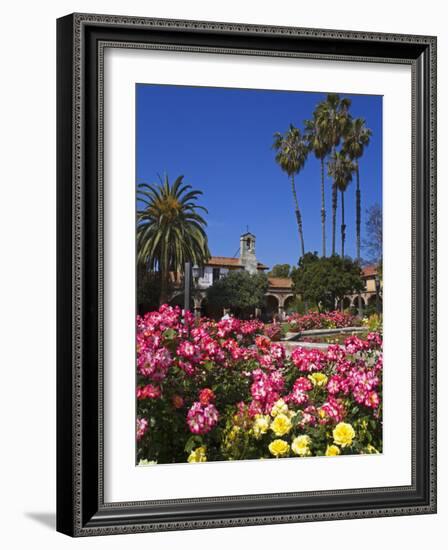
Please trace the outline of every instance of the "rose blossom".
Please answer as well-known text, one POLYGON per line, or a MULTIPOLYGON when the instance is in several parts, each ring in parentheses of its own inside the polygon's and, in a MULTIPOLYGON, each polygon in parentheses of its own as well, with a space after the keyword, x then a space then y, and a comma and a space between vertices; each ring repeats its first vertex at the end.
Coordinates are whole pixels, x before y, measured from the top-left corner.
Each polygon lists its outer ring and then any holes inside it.
POLYGON ((191 432, 194 434, 198 434, 202 435, 207 433, 214 428, 218 421, 219 414, 215 406, 211 404, 204 406, 199 402, 194 402, 187 414, 187 423, 191 432))
POLYGON ((307 378, 303 377, 298 377, 295 382, 291 393, 289 396, 289 400, 293 401, 296 405, 302 405, 308 402, 309 397, 307 393, 309 391, 313 388, 313 384, 307 378))
POLYGON ((136 395, 137 393, 137 399, 146 399, 148 398, 155 399, 161 396, 161 392, 160 388, 155 386, 151 384, 148 384, 144 386, 139 386, 138 385, 136 395))
POLYGON ((199 393, 199 401, 201 404, 205 406, 210 404, 211 402, 215 400, 215 395, 214 393, 211 389, 207 388, 203 388, 199 393))
POLYGON ((148 424, 148 419, 144 418, 137 417, 137 420, 136 425, 137 423, 136 437, 137 441, 140 441, 145 434, 148 428, 149 422, 148 424))

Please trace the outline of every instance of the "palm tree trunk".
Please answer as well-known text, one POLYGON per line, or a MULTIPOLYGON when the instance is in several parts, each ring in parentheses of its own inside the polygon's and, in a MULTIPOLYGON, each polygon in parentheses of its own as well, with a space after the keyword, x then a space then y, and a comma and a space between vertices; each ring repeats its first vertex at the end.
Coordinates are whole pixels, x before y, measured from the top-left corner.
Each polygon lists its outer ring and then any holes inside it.
POLYGON ((333 182, 332 187, 332 255, 335 255, 336 251, 336 223, 337 203, 337 187, 335 183, 336 182, 333 182))
MULTIPOLYGON (((361 263, 360 245, 361 241, 360 235, 361 231, 361 192, 360 188, 359 167, 358 161, 356 161, 356 176, 357 180, 356 197, 356 255, 359 266, 361 263)), ((358 314, 361 318, 363 315, 363 304, 362 297, 358 294, 358 314)))
POLYGON ((345 252, 345 242, 346 235, 345 214, 344 195, 344 191, 341 191, 341 245, 341 257, 344 258, 345 252))
POLYGON ((325 196, 324 177, 325 179, 324 170, 324 156, 321 159, 321 209, 322 231, 322 256, 325 257, 326 255, 326 244, 325 223, 326 218, 325 201, 325 196))
MULTIPOLYGON (((336 255, 336 225, 337 203, 337 187, 333 177, 332 194, 332 255, 336 255)), ((332 156, 334 157, 335 147, 333 146, 332 152, 332 156)))
POLYGON ((356 176, 357 180, 356 197, 356 256, 359 263, 361 258, 360 253, 360 244, 361 238, 360 240, 361 226, 361 194, 360 187, 359 170, 359 166, 357 161, 356 164, 356 176))
POLYGON ((295 204, 295 210, 298 227, 299 238, 301 245, 301 253, 303 257, 305 254, 305 250, 303 232, 302 219, 297 196, 294 178, 294 175, 291 175, 291 184, 294 202, 295 204))

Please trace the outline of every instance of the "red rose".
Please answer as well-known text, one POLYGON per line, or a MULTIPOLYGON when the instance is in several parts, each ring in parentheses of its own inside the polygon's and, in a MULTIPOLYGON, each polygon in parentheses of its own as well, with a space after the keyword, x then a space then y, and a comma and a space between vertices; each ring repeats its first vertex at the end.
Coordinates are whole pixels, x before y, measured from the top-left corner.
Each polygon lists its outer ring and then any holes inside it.
POLYGON ((202 405, 205 406, 209 404, 213 401, 215 400, 215 396, 214 392, 210 389, 208 388, 204 388, 206 389, 202 389, 199 393, 199 400, 202 405))

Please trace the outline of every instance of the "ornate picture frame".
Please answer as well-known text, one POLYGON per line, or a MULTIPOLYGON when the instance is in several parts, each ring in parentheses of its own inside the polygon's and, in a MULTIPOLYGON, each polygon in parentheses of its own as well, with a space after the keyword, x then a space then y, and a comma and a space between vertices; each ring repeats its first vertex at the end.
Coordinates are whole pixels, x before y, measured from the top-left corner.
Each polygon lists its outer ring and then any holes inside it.
POLYGON ((57 530, 71 536, 82 536, 342 519, 436 513, 436 37, 208 22, 154 19, 105 15, 73 14, 57 20, 57 231, 58 348, 57 353, 57 530), (104 404, 104 291, 103 287, 104 219, 103 159, 104 149, 104 52, 107 47, 243 55, 410 65, 412 73, 412 335, 412 481, 411 485, 289 493, 278 493, 158 500, 126 502, 104 502, 103 408, 104 404))

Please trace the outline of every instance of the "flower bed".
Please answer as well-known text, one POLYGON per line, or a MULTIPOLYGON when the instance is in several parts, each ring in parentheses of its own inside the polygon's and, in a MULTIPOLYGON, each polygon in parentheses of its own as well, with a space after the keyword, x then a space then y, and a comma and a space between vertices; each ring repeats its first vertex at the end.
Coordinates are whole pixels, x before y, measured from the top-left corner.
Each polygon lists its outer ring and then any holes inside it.
POLYGON ((357 317, 347 312, 332 311, 327 313, 312 312, 305 314, 299 314, 295 313, 290 315, 286 318, 286 323, 290 332, 301 332, 305 330, 322 329, 330 329, 351 327, 358 326, 362 324, 361 320, 357 317))
POLYGON ((345 348, 331 345, 325 353, 315 349, 296 348, 288 358, 283 346, 264 335, 264 325, 258 321, 240 321, 233 318, 217 322, 206 320, 195 321, 191 313, 182 318, 179 308, 164 306, 137 319, 137 462, 143 464, 154 461, 160 463, 217 460, 348 454, 382 452, 381 396, 382 342, 379 333, 370 333, 364 342, 354 335, 346 339, 345 348))
MULTIPOLYGON (((337 333, 325 334, 321 334, 310 336, 300 336, 300 342, 306 343, 327 344, 335 344, 344 345, 345 342, 350 334, 350 332, 341 333, 337 333)), ((368 332, 357 332, 356 336, 362 340, 366 340, 368 336, 368 332)))

